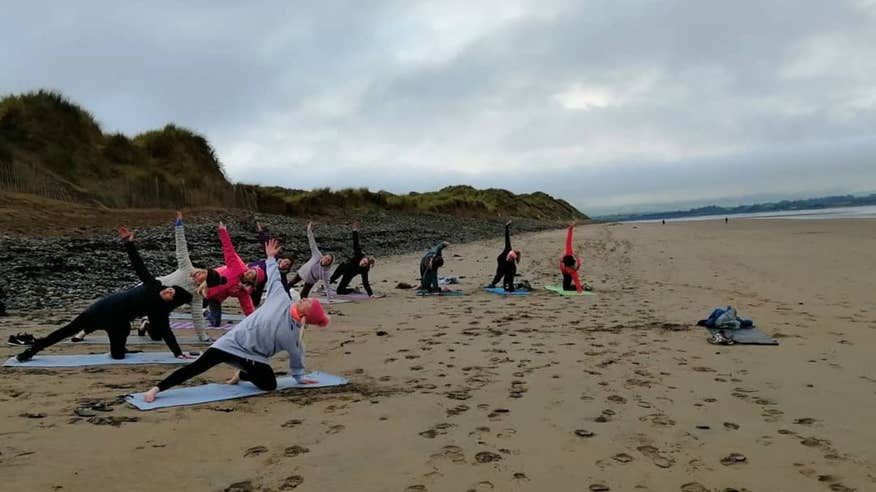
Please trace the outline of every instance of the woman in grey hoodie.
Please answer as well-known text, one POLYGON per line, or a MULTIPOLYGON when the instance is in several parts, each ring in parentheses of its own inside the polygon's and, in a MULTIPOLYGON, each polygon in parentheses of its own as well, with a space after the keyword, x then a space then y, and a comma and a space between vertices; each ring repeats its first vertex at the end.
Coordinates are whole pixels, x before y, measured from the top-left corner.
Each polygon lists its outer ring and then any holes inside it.
POLYGON ((311 251, 311 258, 303 265, 299 269, 294 277, 289 283, 290 286, 294 286, 303 279, 304 285, 300 293, 302 298, 308 297, 309 293, 312 288, 318 281, 322 281, 325 288, 327 297, 331 298, 329 276, 330 268, 333 263, 334 257, 330 254, 323 255, 319 250, 312 231, 312 222, 308 222, 306 227, 308 240, 311 251))
POLYGON ((282 350, 289 353, 291 375, 301 384, 311 384, 317 381, 304 377, 304 348, 301 340, 305 325, 329 326, 330 320, 319 302, 311 299, 291 300, 282 285, 276 257, 280 249, 276 239, 272 239, 265 245, 267 274, 267 291, 266 298, 260 307, 217 341, 192 363, 174 372, 144 394, 145 401, 153 402, 160 392, 179 384, 221 363, 226 363, 236 368, 237 372, 228 382, 235 385, 239 380, 249 381, 262 390, 271 391, 277 388, 276 377, 267 359, 282 350))

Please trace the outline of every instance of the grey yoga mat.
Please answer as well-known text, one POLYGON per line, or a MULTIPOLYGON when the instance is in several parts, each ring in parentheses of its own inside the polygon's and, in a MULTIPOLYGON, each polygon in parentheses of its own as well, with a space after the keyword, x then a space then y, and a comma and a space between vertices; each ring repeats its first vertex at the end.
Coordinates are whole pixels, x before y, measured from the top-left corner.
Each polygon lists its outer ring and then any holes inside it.
POLYGON ((763 345, 779 345, 777 341, 762 331, 755 327, 750 328, 730 329, 720 330, 712 328, 704 327, 713 337, 715 333, 720 332, 723 337, 731 340, 736 344, 763 345))
MULTIPOLYGON (((64 344, 83 345, 109 345, 109 338, 103 333, 95 332, 88 335, 85 339, 78 342, 73 342, 69 340, 65 341, 64 344)), ((132 335, 127 338, 126 345, 165 345, 164 340, 153 340, 147 336, 140 336, 132 335)), ((176 339, 179 344, 184 345, 208 345, 214 343, 209 341, 200 341, 197 337, 181 336, 177 336, 176 339)))
POLYGON ((30 361, 20 362, 14 357, 9 358, 2 366, 6 367, 19 367, 23 368, 36 367, 78 367, 108 365, 133 365, 156 364, 189 364, 192 360, 186 359, 178 359, 170 352, 141 352, 139 353, 128 353, 124 359, 113 359, 108 353, 100 354, 54 355, 35 355, 30 361))
MULTIPOLYGON (((259 389, 249 382, 241 382, 236 385, 209 383, 211 384, 188 387, 174 388, 161 392, 153 403, 145 403, 142 392, 126 396, 126 402, 141 410, 151 410, 161 408, 192 405, 241 398, 263 394, 268 392, 259 389)), ((299 384, 290 376, 282 377, 277 379, 278 386, 276 390, 317 388, 344 385, 348 383, 347 379, 342 377, 320 372, 313 372, 305 376, 319 381, 314 384, 299 384)))

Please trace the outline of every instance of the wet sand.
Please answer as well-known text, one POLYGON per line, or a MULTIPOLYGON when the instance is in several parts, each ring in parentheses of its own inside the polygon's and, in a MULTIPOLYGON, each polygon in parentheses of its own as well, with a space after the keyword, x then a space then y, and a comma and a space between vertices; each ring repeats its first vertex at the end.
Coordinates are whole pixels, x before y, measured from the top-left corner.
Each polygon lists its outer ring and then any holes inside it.
MULTIPOLYGON (((0 470, 8 490, 225 490, 237 483, 237 490, 578 490, 787 491, 876 489, 876 366, 872 364, 876 327, 876 220, 789 221, 740 220, 690 223, 599 225, 580 226, 575 237, 586 281, 594 287, 595 297, 567 298, 539 290, 527 296, 506 298, 480 291, 492 275, 502 239, 448 247, 443 275, 460 275, 465 297, 421 298, 394 288, 399 281, 413 282, 419 254, 379 259, 372 276, 376 290, 389 294, 386 299, 332 306, 334 326, 307 333, 308 367, 349 377, 353 383, 345 388, 291 392, 197 406, 142 412, 116 402, 120 394, 147 389, 173 368, 165 366, 67 369, 3 369, 0 381, 0 470), (782 343, 778 346, 712 346, 695 322, 715 307, 730 303, 782 343), (91 402, 110 402, 113 410, 82 418, 73 412, 91 402)), ((520 274, 535 285, 560 282, 557 267, 564 230, 514 236, 514 246, 524 251, 520 274)), ((13 318, 0 318, 0 334, 48 330, 13 318)), ((230 375, 230 368, 218 367, 192 382, 222 381, 230 375)), ((46 353, 84 353, 100 347, 59 345, 46 353)), ((277 356, 273 367, 284 370, 287 357, 277 356)), ((9 346, 4 357, 20 350, 9 346)))

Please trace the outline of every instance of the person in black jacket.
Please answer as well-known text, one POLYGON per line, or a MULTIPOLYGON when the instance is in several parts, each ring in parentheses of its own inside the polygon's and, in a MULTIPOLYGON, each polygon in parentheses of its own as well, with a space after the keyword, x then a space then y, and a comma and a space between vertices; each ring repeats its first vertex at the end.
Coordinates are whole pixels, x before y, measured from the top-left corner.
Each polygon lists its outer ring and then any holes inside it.
POLYGON ((511 246, 510 235, 510 226, 512 222, 509 220, 505 225, 505 249, 497 256, 497 272, 488 288, 495 288, 497 283, 502 280, 503 287, 506 291, 511 292, 515 291, 514 284, 514 280, 516 273, 516 266, 522 256, 519 250, 513 250, 511 246))
POLYGON ((361 249, 359 241, 358 223, 354 222, 352 225, 353 251, 353 256, 348 260, 337 267, 330 279, 330 283, 334 283, 339 278, 341 279, 336 289, 336 293, 340 295, 354 293, 353 289, 349 288, 349 284, 355 276, 361 275, 363 288, 370 298, 374 295, 369 282, 368 273, 375 263, 374 257, 364 255, 361 249))
POLYGON ((110 352, 113 359, 124 359, 126 351, 126 339, 130 332, 130 321, 147 315, 150 320, 150 335, 163 340, 177 358, 194 358, 183 354, 169 325, 168 315, 174 308, 191 302, 193 296, 180 286, 165 287, 149 273, 133 243, 133 233, 123 226, 118 230, 133 267, 143 284, 107 296, 96 302, 66 325, 43 338, 35 339, 34 344, 16 357, 21 363, 30 360, 36 353, 69 337, 83 329, 87 334, 101 328, 107 332, 110 342, 110 352))

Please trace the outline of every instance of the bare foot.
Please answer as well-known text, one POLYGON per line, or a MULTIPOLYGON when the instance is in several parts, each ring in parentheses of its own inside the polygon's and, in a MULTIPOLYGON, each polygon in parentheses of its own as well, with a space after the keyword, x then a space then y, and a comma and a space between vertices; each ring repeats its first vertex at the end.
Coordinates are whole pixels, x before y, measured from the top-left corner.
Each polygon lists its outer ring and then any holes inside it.
POLYGON ((240 371, 235 371, 233 375, 226 383, 231 385, 235 385, 239 383, 240 379, 240 371))
POLYGON ((144 398, 145 402, 150 403, 154 402, 160 390, 158 387, 153 387, 144 394, 144 398))

